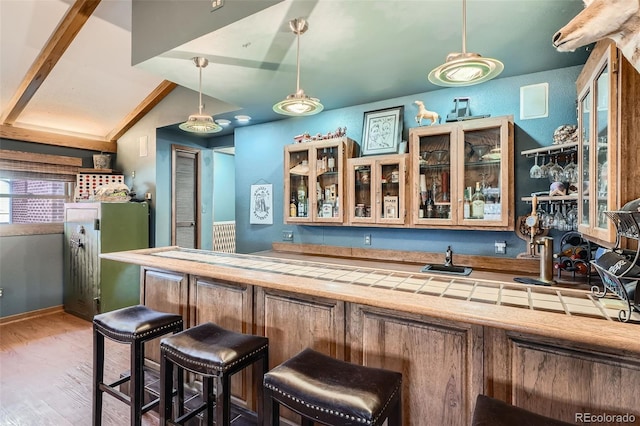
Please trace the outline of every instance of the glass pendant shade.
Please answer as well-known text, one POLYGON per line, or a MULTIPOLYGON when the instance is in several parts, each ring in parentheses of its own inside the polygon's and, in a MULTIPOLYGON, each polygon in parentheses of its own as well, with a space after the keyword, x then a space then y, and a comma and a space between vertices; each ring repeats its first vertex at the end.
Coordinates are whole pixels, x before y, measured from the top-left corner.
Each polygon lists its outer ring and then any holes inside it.
POLYGON ((448 87, 467 86, 478 84, 489 80, 499 75, 504 70, 504 65, 500 61, 490 58, 483 58, 479 53, 466 53, 466 0, 463 0, 463 52, 450 53, 446 58, 445 63, 432 70, 428 75, 428 80, 435 85, 448 87))
POLYGON ((198 57, 194 57, 193 61, 199 69, 199 110, 198 114, 193 114, 188 117, 187 121, 179 125, 180 129, 188 132, 199 133, 215 133, 221 131, 222 127, 214 122, 212 116, 203 114, 202 91, 202 68, 204 68, 208 65, 208 61, 206 58, 198 57))
POLYGON ((289 95, 283 100, 273 106, 273 110, 277 113, 292 116, 303 116, 316 114, 322 111, 324 107, 317 98, 311 97, 305 94, 303 89, 300 88, 300 35, 307 31, 308 27, 308 22, 302 18, 290 20, 289 25, 292 30, 297 36, 297 88, 296 93, 289 95))

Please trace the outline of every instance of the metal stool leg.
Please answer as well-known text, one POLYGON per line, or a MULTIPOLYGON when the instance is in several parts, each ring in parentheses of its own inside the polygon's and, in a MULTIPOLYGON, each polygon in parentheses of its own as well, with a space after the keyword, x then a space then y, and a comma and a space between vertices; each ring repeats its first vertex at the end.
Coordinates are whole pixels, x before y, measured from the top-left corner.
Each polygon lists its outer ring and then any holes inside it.
POLYGON ((231 421, 231 379, 231 375, 223 373, 218 375, 216 381, 216 426, 229 426, 231 421))
POLYGON ((102 405, 103 397, 103 393, 100 387, 103 381, 104 371, 104 336, 100 333, 94 327, 93 332, 93 393, 92 416, 92 426, 101 426, 102 405))
POLYGON ((256 403, 257 421, 257 425, 262 425, 265 419, 269 417, 264 411, 265 410, 263 386, 263 380, 264 376, 268 371, 269 366, 268 357, 268 348, 264 355, 260 360, 253 364, 253 387, 256 391, 256 403))

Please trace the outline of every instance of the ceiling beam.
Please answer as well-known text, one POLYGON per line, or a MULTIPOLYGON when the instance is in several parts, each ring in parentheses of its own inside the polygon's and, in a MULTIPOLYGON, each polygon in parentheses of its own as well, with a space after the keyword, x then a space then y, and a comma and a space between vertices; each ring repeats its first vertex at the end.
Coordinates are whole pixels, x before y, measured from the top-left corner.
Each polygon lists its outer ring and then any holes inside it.
POLYGON ((159 103, 172 91, 177 87, 178 84, 165 80, 157 87, 132 111, 107 135, 106 139, 110 141, 115 142, 140 120, 144 116, 159 103))
POLYGON ((62 20, 26 74, 24 78, 0 119, 3 124, 13 125, 18 117, 52 70, 100 2, 100 0, 76 0, 62 20))
POLYGON ((113 153, 117 153, 117 145, 115 142, 98 139, 94 139, 30 129, 6 125, 0 125, 0 138, 22 141, 33 142, 51 145, 94 151, 113 153))

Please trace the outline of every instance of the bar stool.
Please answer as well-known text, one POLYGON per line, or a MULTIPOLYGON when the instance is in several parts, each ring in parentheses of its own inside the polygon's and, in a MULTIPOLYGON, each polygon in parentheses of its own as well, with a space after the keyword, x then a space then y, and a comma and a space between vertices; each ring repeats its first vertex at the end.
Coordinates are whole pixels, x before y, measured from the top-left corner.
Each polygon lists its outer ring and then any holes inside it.
POLYGON ((216 426, 228 426, 231 421, 231 376, 236 373, 253 364, 257 382, 257 409, 258 425, 262 425, 262 382, 264 373, 268 370, 268 338, 230 331, 211 323, 204 323, 161 340, 160 391, 160 426, 182 424, 203 411, 203 424, 210 426, 214 424, 213 408, 215 404, 216 418, 216 426), (178 380, 182 380, 182 369, 201 375, 203 383, 203 403, 192 411, 184 415, 184 401, 178 396, 178 416, 174 421, 172 411, 173 368, 175 364, 178 370, 178 380), (214 392, 214 378, 215 380, 215 396, 214 392))
POLYGON ((181 315, 159 312, 142 305, 138 305, 96 315, 93 320, 93 403, 92 414, 94 426, 100 426, 102 422, 102 408, 103 392, 107 393, 130 406, 131 426, 140 426, 142 421, 141 416, 159 403, 159 397, 143 406, 144 390, 144 343, 155 338, 172 332, 177 333, 183 329, 183 321, 181 315), (110 384, 104 383, 104 337, 119 343, 130 345, 130 362, 131 370, 129 374, 110 384), (120 391, 116 387, 126 382, 130 384, 129 396, 120 391))
POLYGON ((382 425, 386 418, 389 426, 402 426, 402 400, 401 395, 402 373, 357 365, 335 359, 310 349, 305 349, 297 355, 271 370, 264 376, 265 418, 269 425, 279 425, 279 406, 283 405, 301 415, 303 426, 310 426, 315 422, 336 426, 359 425, 382 425))
POLYGON ((483 395, 478 395, 472 421, 472 426, 511 426, 515 425, 522 426, 568 426, 572 424, 546 417, 506 403, 502 401, 483 395))

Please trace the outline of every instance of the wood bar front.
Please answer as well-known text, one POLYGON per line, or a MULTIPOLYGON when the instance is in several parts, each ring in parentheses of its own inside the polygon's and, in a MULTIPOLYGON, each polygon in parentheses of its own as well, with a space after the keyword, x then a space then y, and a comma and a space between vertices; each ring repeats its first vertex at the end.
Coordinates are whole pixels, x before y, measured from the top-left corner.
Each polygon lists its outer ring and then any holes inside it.
MULTIPOLYGON (((581 290, 547 288, 465 277, 445 277, 426 274, 315 262, 167 247, 100 255, 108 259, 141 265, 141 303, 159 310, 181 313, 189 327, 209 320, 232 330, 266 336, 270 342, 270 369, 309 346, 336 358, 364 365, 402 372, 404 425, 465 426, 470 424, 477 393, 484 393, 540 414, 571 422, 584 413, 610 415, 631 415, 640 421, 636 392, 640 387, 640 324, 620 323, 614 316, 620 306, 615 299, 599 300, 581 290)), ((239 402, 253 408, 255 400, 250 372, 234 379, 233 392, 239 402)), ((157 361, 157 347, 148 351, 148 356, 157 361)))

